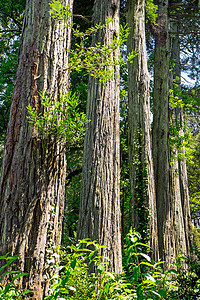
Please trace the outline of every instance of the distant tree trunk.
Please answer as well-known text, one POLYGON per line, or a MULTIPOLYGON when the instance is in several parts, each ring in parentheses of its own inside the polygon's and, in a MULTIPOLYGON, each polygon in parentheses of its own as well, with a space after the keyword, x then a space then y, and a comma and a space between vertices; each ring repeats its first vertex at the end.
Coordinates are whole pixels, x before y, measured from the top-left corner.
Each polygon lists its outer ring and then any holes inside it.
MULTIPOLYGON (((27 107, 30 103, 38 112, 42 112, 40 91, 44 91, 50 99, 53 106, 56 101, 60 99, 61 94, 65 94, 69 85, 69 72, 64 70, 68 65, 68 50, 70 46, 70 26, 66 27, 62 21, 54 21, 49 14, 49 0, 27 0, 24 23, 18 61, 18 65, 8 128, 0 182, 0 255, 4 255, 8 252, 20 255, 20 270, 30 273, 23 280, 22 286, 34 291, 31 299, 42 300, 48 291, 50 276, 55 270, 54 255, 60 242, 64 204, 65 182, 65 156, 62 144, 51 137, 42 139, 34 126, 30 124, 27 118, 28 114, 27 107)), ((72 0, 62 0, 62 4, 72 6, 72 0)))
POLYGON ((154 259, 158 259, 157 219, 156 210, 156 202, 154 176, 152 152, 151 146, 150 123, 150 78, 147 66, 146 44, 145 29, 145 0, 128 0, 127 5, 127 19, 128 27, 130 27, 130 34, 128 38, 127 49, 128 53, 135 49, 139 52, 132 62, 128 64, 128 86, 129 108, 128 120, 129 124, 129 160, 130 176, 132 200, 131 208, 132 214, 132 219, 134 226, 141 234, 144 240, 149 241, 153 251, 152 256, 154 259), (149 226, 149 234, 148 236, 147 229, 149 226))
POLYGON ((173 158, 171 159, 170 174, 170 193, 171 201, 172 205, 174 230, 175 244, 175 251, 176 257, 179 253, 183 253, 186 255, 187 253, 186 240, 185 225, 184 227, 183 210, 181 200, 180 188, 179 175, 178 162, 178 158, 177 160, 178 153, 176 149, 172 149, 174 150, 171 150, 173 158))
MULTIPOLYGON (((120 210, 120 167, 119 163, 120 159, 119 146, 119 66, 114 66, 115 78, 111 79, 104 85, 90 76, 88 90, 87 113, 87 117, 90 121, 86 133, 84 146, 83 169, 79 219, 78 226, 78 239, 89 238, 96 240, 102 245, 106 245, 108 249, 102 249, 101 255, 110 258, 110 269, 118 273, 122 271, 121 237, 120 210)), ((98 42, 108 44, 110 40, 114 38, 119 29, 119 0, 96 0, 94 6, 94 14, 93 18, 94 24, 100 23, 104 24, 107 16, 113 18, 113 21, 108 24, 105 30, 100 30, 93 38, 92 44, 94 45, 98 42)), ((118 51, 112 54, 118 56, 118 51)))
POLYGON ((169 79, 169 48, 168 25, 168 0, 163 0, 159 2, 158 11, 157 25, 155 29, 155 45, 154 80, 154 105, 153 128, 153 152, 154 170, 156 190, 157 211, 158 229, 158 238, 159 252, 161 260, 165 260, 166 262, 165 266, 167 267, 175 255, 175 239, 173 221, 173 216, 172 205, 170 197, 170 184, 169 180, 170 176, 169 164, 170 160, 169 155, 169 101, 169 87, 168 83, 169 79))
MULTIPOLYGON (((190 210, 189 195, 188 183, 187 172, 186 160, 184 159, 179 162, 179 175, 180 185, 181 197, 183 212, 183 216, 185 228, 186 243, 187 249, 187 254, 189 254, 191 250, 192 251, 191 247, 194 241, 193 236, 193 230, 191 216, 190 210)), ((184 121, 183 110, 182 112, 181 110, 180 117, 183 123, 184 121)), ((185 155, 185 150, 183 147, 183 149, 185 155)))
MULTIPOLYGON (((176 202, 180 207, 180 215, 182 215, 181 219, 175 221, 175 225, 183 227, 182 228, 183 233, 176 231, 176 234, 179 241, 179 245, 176 241, 176 252, 178 253, 182 252, 189 255, 192 241, 191 222, 190 210, 189 199, 189 195, 187 179, 187 175, 186 160, 184 159, 178 160, 178 152, 175 148, 174 150, 175 153, 172 154, 172 158, 174 161, 174 165, 172 165, 172 169, 174 169, 174 175, 176 178, 177 185, 174 188, 174 192, 179 193, 178 198, 176 202)), ((171 57, 174 61, 175 65, 173 71, 172 80, 174 79, 178 88, 180 88, 181 80, 180 50, 178 30, 178 26, 176 22, 172 21, 170 26, 171 32, 177 32, 177 34, 172 34, 171 41, 171 57)), ((174 125, 179 129, 180 133, 180 137, 184 138, 184 114, 183 109, 177 106, 174 110, 172 117, 174 120, 174 125)), ((181 148, 182 154, 185 154, 185 149, 183 144, 181 148)), ((176 209, 174 212, 174 216, 178 216, 176 209)), ((173 81, 171 84, 171 89, 173 89, 173 81)), ((179 96, 175 94, 173 95, 179 97, 179 96)))

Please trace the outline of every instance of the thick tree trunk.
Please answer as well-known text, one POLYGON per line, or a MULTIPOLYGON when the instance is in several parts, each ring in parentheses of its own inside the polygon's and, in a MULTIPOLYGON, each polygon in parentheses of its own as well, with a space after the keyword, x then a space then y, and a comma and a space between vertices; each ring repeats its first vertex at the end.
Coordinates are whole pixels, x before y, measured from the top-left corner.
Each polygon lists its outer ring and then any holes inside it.
POLYGON ((128 66, 128 86, 129 108, 128 123, 129 121, 129 161, 132 203, 131 208, 134 227, 141 233, 144 240, 150 239, 150 244, 153 250, 152 257, 158 259, 157 221, 154 177, 152 151, 151 146, 150 123, 150 99, 149 95, 150 87, 150 78, 147 66, 146 44, 145 29, 145 0, 140 1, 138 0, 129 0, 127 3, 127 19, 128 27, 130 27, 130 34, 128 38, 127 49, 128 53, 135 49, 139 52, 132 62, 128 66), (148 237, 147 230, 148 226, 150 235, 148 237))
MULTIPOLYGON (((91 77, 89 79, 87 109, 87 117, 90 121, 86 132, 84 148, 82 186, 80 204, 80 210, 78 228, 78 239, 89 238, 96 240, 102 245, 106 245, 108 248, 102 250, 101 256, 110 257, 110 269, 120 274, 122 267, 121 240, 120 223, 120 184, 119 180, 120 176, 120 167, 119 163, 120 159, 119 148, 119 66, 114 66, 115 78, 110 80, 104 85, 91 77)), ((104 24, 107 16, 113 18, 112 22, 108 24, 106 30, 100 30, 93 38, 93 45, 99 42, 108 44, 110 40, 114 38, 119 29, 119 0, 104 0, 102 1, 96 0, 94 6, 94 23, 100 23, 104 24)), ((118 56, 118 50, 112 55, 118 56)))
MULTIPOLYGON (((68 65, 68 50, 70 46, 70 27, 66 27, 63 22, 53 21, 49 13, 49 0, 27 0, 22 38, 19 54, 17 71, 5 148, 0 184, 0 251, 2 256, 8 252, 20 255, 20 270, 30 273, 27 277, 23 279, 23 286, 33 290, 33 299, 42 299, 47 293, 49 282, 49 276, 55 271, 53 255, 60 242, 64 203, 65 183, 65 156, 62 145, 52 137, 46 138, 39 137, 37 130, 27 119, 28 114, 27 107, 30 103, 38 112, 42 111, 39 92, 44 91, 50 99, 53 106, 56 101, 60 99, 60 95, 65 93, 68 87, 69 77, 69 72, 64 70, 68 65)), ((71 10, 72 0, 60 1, 65 5, 69 4, 71 10)))
POLYGON ((159 2, 158 11, 157 25, 155 29, 155 54, 154 77, 154 106, 153 129, 153 152, 154 170, 156 190, 157 211, 158 229, 158 241, 160 258, 166 261, 165 267, 168 267, 175 255, 175 241, 172 205, 170 197, 170 184, 169 180, 170 176, 169 164, 170 160, 169 155, 169 98, 168 100, 169 92, 169 87, 168 83, 169 79, 169 49, 168 26, 168 0, 163 0, 159 2))

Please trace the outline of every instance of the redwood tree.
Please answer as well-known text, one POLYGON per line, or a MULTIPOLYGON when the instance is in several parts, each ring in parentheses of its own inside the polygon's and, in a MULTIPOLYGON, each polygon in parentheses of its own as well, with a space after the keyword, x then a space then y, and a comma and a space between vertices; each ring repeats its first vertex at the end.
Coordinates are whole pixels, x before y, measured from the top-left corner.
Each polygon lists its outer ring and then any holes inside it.
MULTIPOLYGON (((178 150, 175 144, 170 146, 174 148, 170 150, 172 153, 171 176, 171 180, 172 186, 171 185, 172 198, 175 205, 174 210, 174 215, 176 238, 176 253, 184 253, 189 254, 191 246, 192 241, 191 218, 190 214, 189 195, 187 179, 187 170, 186 166, 184 140, 184 129, 185 125, 184 114, 184 110, 178 105, 173 109, 171 109, 171 119, 172 126, 177 130, 174 130, 178 132, 178 136, 174 137, 182 140, 178 150), (178 152, 182 157, 180 160, 178 157, 178 152)), ((171 76, 171 89, 174 89, 172 97, 176 97, 180 100, 180 95, 176 94, 176 90, 181 90, 181 73, 180 50, 180 45, 179 30, 176 18, 170 22, 171 40, 171 58, 174 62, 174 67, 171 76)))
MULTIPOLYGON (((68 67, 71 28, 62 22, 52 19, 49 13, 49 0, 27 0, 20 48, 19 53, 15 85, 12 102, 1 175, 0 188, 0 255, 4 255, 9 251, 11 255, 19 254, 19 269, 30 274, 23 278, 22 286, 33 290, 33 299, 42 299, 47 293, 50 276, 54 268, 53 257, 60 242, 64 202, 66 164, 62 143, 52 136, 40 136, 36 127, 29 123, 27 106, 30 104, 38 112, 42 113, 44 109, 41 103, 39 92, 44 91, 49 98, 53 107, 56 101, 60 99, 61 94, 65 94, 69 85, 69 74, 68 67)), ((71 10, 73 0, 62 0, 61 2, 71 10)))
MULTIPOLYGON (((120 192, 119 175, 120 171, 119 160, 120 160, 119 153, 119 66, 110 66, 110 72, 114 72, 114 78, 102 83, 93 77, 89 77, 87 108, 87 118, 90 120, 87 127, 84 145, 83 170, 78 229, 78 239, 89 238, 97 241, 102 245, 106 245, 107 248, 102 249, 101 255, 110 258, 110 268, 116 272, 121 272, 122 268, 121 242, 120 227, 120 192)), ((107 45, 116 36, 119 29, 119 0, 95 0, 94 7, 93 23, 96 24, 100 23, 105 24, 106 17, 112 17, 112 21, 108 23, 105 29, 97 32, 93 37, 92 45, 99 43, 107 45)), ((118 51, 115 51, 110 55, 113 60, 118 57, 118 51)))
POLYGON ((129 111, 128 115, 129 131, 129 165, 130 173, 131 195, 132 199, 131 203, 132 219, 135 228, 141 233, 143 240, 147 242, 149 240, 153 251, 152 256, 154 259, 158 259, 157 221, 154 175, 152 153, 150 127, 150 77, 148 72, 146 48, 145 25, 145 0, 140 1, 136 0, 128 0, 127 5, 127 22, 130 29, 130 33, 127 44, 127 52, 129 53, 136 50, 138 54, 134 57, 133 62, 128 64, 128 91, 129 111))
POLYGON ((168 13, 168 0, 159 1, 158 8, 157 26, 155 28, 155 46, 154 69, 154 92, 153 96, 154 100, 153 107, 154 111, 153 120, 153 156, 157 207, 158 233, 158 241, 160 258, 166 261, 166 267, 168 267, 170 262, 172 262, 172 258, 175 257, 175 238, 173 218, 173 209, 170 194, 170 172, 169 165, 170 161, 169 142, 169 34, 168 30, 169 26, 168 13))

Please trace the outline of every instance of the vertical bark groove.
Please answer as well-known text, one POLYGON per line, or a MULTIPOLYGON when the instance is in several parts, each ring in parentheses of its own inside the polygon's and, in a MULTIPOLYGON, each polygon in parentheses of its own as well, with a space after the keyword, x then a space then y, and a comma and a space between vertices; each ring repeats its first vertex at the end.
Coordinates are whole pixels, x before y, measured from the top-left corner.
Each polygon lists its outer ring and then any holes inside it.
MULTIPOLYGON (((93 240, 97 240, 101 245, 106 245, 108 249, 102 249, 101 255, 110 258, 110 269, 120 274, 122 267, 121 240, 120 218, 119 177, 120 170, 119 161, 119 81, 119 66, 114 66, 115 78, 110 80, 104 85, 96 80, 92 77, 89 78, 87 107, 87 117, 90 121, 86 133, 84 146, 83 169, 79 219, 78 228, 78 239, 89 237, 93 240)), ((105 0, 101 1, 95 1, 94 8, 94 17, 93 15, 94 24, 100 23, 104 24, 107 16, 113 17, 113 21, 107 25, 107 28, 98 32, 93 38, 93 44, 100 42, 107 44, 113 38, 115 33, 119 28, 119 0, 114 0, 110 1, 105 0)))

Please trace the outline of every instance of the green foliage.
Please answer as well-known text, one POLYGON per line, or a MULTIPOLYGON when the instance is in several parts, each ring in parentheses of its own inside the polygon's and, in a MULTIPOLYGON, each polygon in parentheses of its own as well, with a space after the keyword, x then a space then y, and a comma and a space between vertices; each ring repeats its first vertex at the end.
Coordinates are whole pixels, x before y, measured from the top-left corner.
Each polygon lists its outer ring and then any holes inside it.
POLYGON ((25 8, 26 2, 26 0, 14 0, 16 1, 10 0, 6 0, 4 1, 0 1, 0 13, 1 11, 0 18, 1 26, 7 29, 7 31, 16 30, 16 31, 20 29, 18 28, 21 28, 23 19, 23 12, 25 8))
POLYGON ((85 126, 87 122, 86 116, 84 113, 80 112, 78 107, 80 103, 79 98, 76 94, 71 94, 73 93, 69 92, 64 96, 62 96, 62 100, 58 101, 53 105, 48 97, 40 93, 42 100, 42 105, 44 109, 44 112, 38 113, 38 111, 29 104, 28 109, 29 115, 28 119, 38 130, 39 136, 46 137, 50 137, 56 140, 60 140, 64 142, 67 148, 69 148, 79 143, 82 138, 83 138, 85 130, 85 126))
MULTIPOLYGON (((59 269, 59 273, 55 273, 51 279, 52 285, 49 290, 49 296, 44 299, 51 300, 55 299, 60 300, 68 299, 73 300, 93 300, 97 299, 102 300, 113 299, 150 300, 167 299, 165 300, 200 299, 200 265, 196 258, 194 258, 188 261, 188 271, 181 270, 180 260, 183 260, 183 255, 179 255, 169 271, 164 272, 161 267, 164 262, 153 262, 149 256, 142 249, 149 248, 149 246, 142 243, 140 234, 131 229, 129 233, 126 237, 123 260, 124 268, 124 273, 119 275, 109 271, 109 260, 103 259, 99 254, 101 249, 106 247, 100 245, 95 241, 85 239, 74 245, 68 246, 65 251, 60 251, 61 260, 57 265, 59 269), (180 270, 178 274, 177 268, 180 270)), ((17 299, 21 299, 23 295, 28 294, 30 291, 18 288, 18 279, 28 274, 18 271, 14 271, 15 265, 13 264, 18 258, 18 256, 10 257, 8 254, 0 259, 5 261, 4 266, 0 268, 0 271, 6 270, 0 278, 0 299, 4 300, 8 299, 12 300, 17 299), (7 285, 3 287, 2 282, 5 276, 7 279, 7 285)))
POLYGON ((129 284, 125 282, 122 276, 117 275, 108 271, 107 262, 102 263, 102 258, 99 254, 99 250, 104 247, 95 242, 91 242, 88 238, 79 242, 77 245, 68 247, 68 251, 63 254, 63 260, 60 266, 60 274, 51 288, 51 295, 45 299, 57 299, 85 300, 94 299, 104 300, 108 299, 134 299, 129 288, 129 284), (92 273, 89 273, 90 264, 94 264, 96 272, 92 273))
POLYGON ((193 156, 192 161, 188 162, 187 166, 188 180, 188 184, 190 196, 190 203, 191 213, 192 219, 196 219, 199 213, 200 209, 200 155, 199 151, 200 147, 200 136, 199 134, 197 135, 193 135, 193 138, 191 143, 190 146, 193 150, 193 156))
MULTIPOLYGON (((115 77, 115 68, 117 64, 121 66, 126 63, 122 56, 118 50, 125 42, 129 34, 129 27, 120 25, 119 32, 106 44, 99 42, 92 46, 88 46, 88 39, 97 34, 107 28, 108 24, 113 21, 111 17, 107 17, 104 24, 99 23, 92 27, 91 27, 84 32, 80 31, 78 26, 72 27, 73 36, 76 38, 77 42, 75 45, 74 49, 71 49, 70 56, 70 63, 69 68, 77 71, 78 73, 84 69, 89 74, 100 82, 104 82, 105 83, 109 80, 115 77)), ((62 20, 68 24, 69 19, 71 16, 69 12, 69 7, 65 7, 58 1, 54 0, 52 4, 50 4, 52 9, 50 12, 53 18, 58 20, 62 20)), ((136 51, 133 51, 127 55, 127 61, 132 62, 133 58, 137 55, 136 51)))
MULTIPOLYGON (((173 90, 171 89, 169 90, 170 98, 170 108, 183 108, 186 114, 187 113, 188 114, 193 112, 194 114, 197 110, 198 105, 199 106, 200 99, 194 94, 188 93, 187 91, 181 90, 179 84, 180 79, 181 78, 177 77, 174 79, 173 86, 173 90)), ((174 64, 173 63, 172 70, 174 66, 174 64)))
POLYGON ((193 231, 194 235, 194 242, 196 253, 199 259, 199 274, 200 272, 200 230, 198 230, 198 229, 194 227, 194 233, 193 231))
POLYGON ((198 248, 196 245, 197 240, 200 241, 199 238, 198 233, 196 230, 194 231, 195 255, 193 254, 189 257, 185 259, 185 261, 187 265, 187 269, 183 269, 183 268, 179 262, 176 264, 179 270, 176 277, 172 278, 173 282, 173 287, 172 289, 168 289, 168 291, 166 299, 171 300, 171 299, 182 300, 182 299, 187 300, 193 299, 195 300, 199 300, 200 298, 200 253, 198 248))
MULTIPOLYGON (((51 288, 50 296, 45 299, 51 300, 55 299, 62 300, 66 299, 77 300, 90 300, 97 299, 101 300, 114 299, 135 299, 139 300, 162 299, 178 300, 179 299, 190 299, 189 296, 195 295, 199 286, 199 282, 194 272, 182 273, 178 274, 176 269, 181 267, 180 260, 183 260, 183 255, 179 255, 176 262, 172 265, 169 271, 164 272, 161 267, 164 262, 153 262, 149 256, 143 252, 143 248, 149 248, 148 245, 141 243, 141 238, 140 234, 131 229, 126 238, 123 260, 125 273, 118 275, 109 271, 109 266, 108 262, 102 262, 102 258, 99 254, 99 250, 103 247, 98 244, 87 239, 81 241, 77 244, 68 247, 66 252, 62 252, 62 260, 59 267, 60 271, 57 277, 53 278, 54 282, 51 288), (181 291, 181 284, 184 285, 184 292, 187 298, 181 298, 183 291, 181 291), (195 284, 191 285, 195 289, 192 295, 192 288, 189 289, 189 284, 192 280, 195 284), (91 264, 95 265, 95 272, 91 273, 91 264)), ((194 300, 199 298, 190 298, 194 300)))
POLYGON ((167 299, 172 299, 183 300, 181 299, 187 300, 185 299, 190 300, 194 299, 195 300, 199 300, 200 298, 200 281, 197 275, 193 272, 183 272, 177 276, 177 290, 171 290, 167 299))
POLYGON ((141 240, 141 235, 133 230, 131 229, 129 233, 126 237, 126 243, 124 249, 124 264, 125 268, 126 278, 131 285, 132 289, 136 290, 137 297, 135 298, 139 300, 152 299, 163 299, 166 294, 165 285, 168 280, 168 274, 164 274, 162 270, 161 266, 163 262, 152 262, 150 256, 143 252, 143 248, 149 248, 149 246, 140 242, 141 240))
POLYGON ((146 22, 151 21, 149 22, 156 23, 157 14, 158 6, 154 4, 154 1, 152 0, 146 0, 145 3, 146 20, 146 22))
MULTIPOLYGON (((93 26, 84 32, 86 33, 80 32, 78 28, 74 29, 73 32, 74 36, 78 39, 78 43, 75 44, 76 47, 75 50, 71 50, 70 61, 70 68, 80 71, 84 69, 92 76, 97 79, 101 82, 106 82, 111 79, 115 77, 115 65, 122 65, 125 63, 122 55, 116 52, 125 42, 129 34, 129 29, 125 26, 120 26, 119 34, 118 32, 114 37, 112 41, 111 39, 108 44, 97 43, 93 46, 88 47, 87 44, 88 38, 93 35, 98 33, 101 30, 105 29, 112 20, 111 18, 107 18, 105 24, 96 24, 94 28, 93 26)), ((133 51, 127 55, 127 61, 131 62, 136 54, 137 53, 133 51)))
POLYGON ((4 262, 4 263, 0 265, 4 265, 0 268, 0 273, 4 273, 0 277, 0 299, 11 300, 17 299, 21 299, 22 296, 29 293, 31 291, 24 289, 20 289, 18 286, 18 280, 22 277, 27 275, 27 273, 22 273, 21 271, 17 271, 13 270, 14 266, 14 261, 15 261, 20 257, 18 256, 9 256, 9 253, 4 256, 1 256, 0 259, 1 263, 4 262), (5 285, 2 284, 6 276, 6 280, 7 284, 5 285))
MULTIPOLYGON (((127 76, 125 66, 123 66, 122 71, 121 81, 120 102, 120 153, 121 151, 120 160, 121 158, 120 164, 121 168, 120 177, 120 195, 121 209, 122 237, 125 237, 128 232, 132 224, 131 210, 130 209, 131 193, 129 173, 129 166, 128 143, 128 103, 127 80, 127 76)), ((122 238, 122 243, 124 240, 122 238)))
POLYGON ((57 20, 61 20, 66 22, 67 24, 65 25, 69 25, 69 20, 70 20, 72 16, 72 12, 69 7, 69 5, 64 6, 59 2, 61 1, 53 0, 52 3, 49 4, 51 8, 51 10, 49 12, 54 19, 57 20))
POLYGON ((19 44, 19 37, 21 33, 22 24, 23 16, 23 12, 25 8, 25 0, 7 0, 3 1, 0 1, 0 167, 1 165, 1 156, 3 152, 5 135, 7 127, 9 116, 9 112, 12 96, 14 85, 14 79, 16 71, 17 63, 17 56, 19 44))
POLYGON ((124 249, 124 262, 126 278, 131 285, 131 288, 136 290, 137 295, 137 299, 141 300, 146 299, 166 299, 171 300, 196 299, 200 299, 200 266, 199 261, 196 257, 192 257, 186 260, 185 256, 179 253, 178 257, 174 258, 174 263, 169 268, 169 270, 164 272, 161 266, 165 262, 152 262, 150 257, 143 251, 144 247, 150 247, 142 243, 140 234, 131 229, 126 238, 126 245, 124 249), (188 267, 185 271, 181 263, 185 259, 188 267))
POLYGON ((178 76, 174 81, 174 89, 169 89, 169 103, 171 116, 170 120, 169 125, 170 136, 169 137, 171 149, 175 149, 178 150, 178 159, 181 160, 187 159, 185 160, 189 163, 193 162, 192 161, 195 153, 195 150, 191 146, 193 140, 192 129, 189 123, 189 119, 185 120, 180 116, 180 110, 183 110, 184 114, 192 118, 194 113, 196 113, 197 109, 200 99, 199 99, 181 91, 177 82, 179 82, 178 76))

